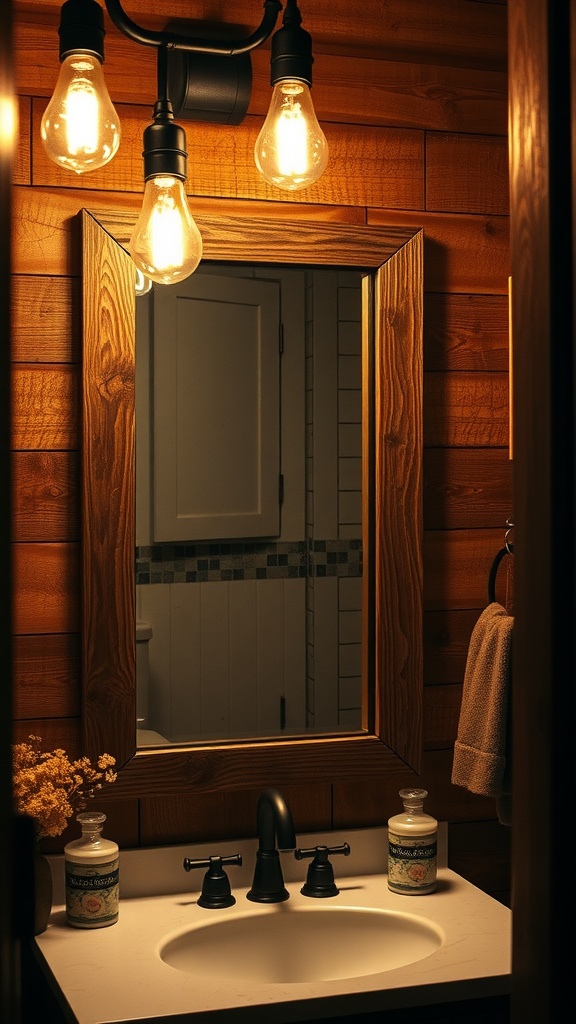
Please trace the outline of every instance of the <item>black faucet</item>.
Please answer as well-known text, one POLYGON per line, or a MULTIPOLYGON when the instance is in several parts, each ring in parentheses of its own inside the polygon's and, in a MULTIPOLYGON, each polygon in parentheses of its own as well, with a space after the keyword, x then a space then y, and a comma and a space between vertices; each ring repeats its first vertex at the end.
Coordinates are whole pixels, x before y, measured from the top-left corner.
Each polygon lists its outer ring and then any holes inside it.
POLYGON ((268 788, 262 792, 257 805, 257 828, 259 845, 256 855, 256 862, 252 886, 246 897, 253 902, 268 903, 282 902, 289 898, 289 894, 284 885, 282 870, 276 840, 280 850, 294 850, 296 846, 296 836, 291 812, 284 798, 276 789, 268 788))

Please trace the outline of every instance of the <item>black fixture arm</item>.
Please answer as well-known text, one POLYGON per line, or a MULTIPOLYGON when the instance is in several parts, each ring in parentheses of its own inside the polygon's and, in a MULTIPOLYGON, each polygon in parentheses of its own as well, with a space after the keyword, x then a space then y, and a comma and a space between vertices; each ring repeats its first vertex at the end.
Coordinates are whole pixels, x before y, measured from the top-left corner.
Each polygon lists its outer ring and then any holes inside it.
POLYGON ((106 8, 110 17, 117 28, 134 41, 144 45, 177 49, 193 52, 234 56, 251 51, 266 41, 274 29, 279 13, 282 9, 281 0, 264 0, 264 15, 258 28, 250 35, 242 39, 225 41, 197 38, 173 31, 158 31, 146 29, 139 26, 125 13, 119 0, 105 0, 106 8))

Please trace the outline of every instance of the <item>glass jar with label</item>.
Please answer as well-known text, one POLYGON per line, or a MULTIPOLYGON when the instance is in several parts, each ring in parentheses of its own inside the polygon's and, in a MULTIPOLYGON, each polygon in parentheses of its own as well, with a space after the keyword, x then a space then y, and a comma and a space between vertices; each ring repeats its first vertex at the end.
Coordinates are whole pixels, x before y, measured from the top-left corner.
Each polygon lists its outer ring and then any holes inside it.
POLYGON ((437 884, 437 831, 438 827, 436 819, 424 812, 423 803, 428 791, 422 789, 403 789, 398 792, 404 804, 404 811, 390 818, 388 822, 388 886, 391 891, 406 895, 422 895, 434 892, 437 884))
POLYGON ((103 812, 85 811, 78 814, 76 820, 80 823, 82 831, 81 837, 66 844, 64 849, 66 900, 66 915, 69 925, 80 928, 94 928, 112 925, 118 920, 119 908, 119 849, 116 843, 103 837, 101 833, 106 816, 103 812))

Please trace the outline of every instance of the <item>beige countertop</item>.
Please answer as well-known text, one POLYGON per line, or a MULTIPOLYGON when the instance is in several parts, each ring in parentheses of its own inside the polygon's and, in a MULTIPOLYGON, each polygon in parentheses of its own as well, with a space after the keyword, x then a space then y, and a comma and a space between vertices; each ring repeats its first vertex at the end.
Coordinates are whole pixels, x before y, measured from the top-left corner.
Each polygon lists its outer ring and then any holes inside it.
MULTIPOLYGON (((72 1017, 79 1024, 112 1024, 139 1021, 202 1024, 229 1021, 233 1024, 269 1024, 272 1008, 275 1024, 357 1013, 503 995, 510 989, 511 913, 505 907, 444 866, 438 870, 438 891, 428 896, 408 897, 389 892, 385 871, 366 872, 367 859, 376 869, 382 865, 385 829, 302 837, 302 846, 328 841, 332 845, 349 840, 352 856, 332 859, 340 894, 327 900, 313 900, 300 894, 307 867, 287 853, 281 858, 290 899, 283 904, 261 905, 246 900, 254 843, 219 843, 210 853, 221 855, 242 851, 244 867, 227 869, 237 904, 225 911, 204 909, 196 905, 204 871, 183 873, 182 857, 206 856, 207 846, 174 847, 121 854, 121 903, 118 923, 104 929, 78 930, 67 925, 63 904, 55 904, 47 931, 35 939, 41 964, 62 992, 72 1017), (178 970, 163 961, 159 951, 165 939, 190 927, 224 920, 220 915, 283 914, 312 905, 343 908, 365 907, 420 916, 432 924, 444 940, 438 949, 414 963, 378 973, 333 981, 263 984, 231 979, 214 980, 178 970), (150 896, 142 895, 142 889, 171 890, 150 896), (380 851, 376 865, 369 850, 380 851)), ((55 899, 62 895, 59 881, 61 864, 54 858, 55 899)), ((343 934, 342 943, 353 941, 350 935, 343 934)))

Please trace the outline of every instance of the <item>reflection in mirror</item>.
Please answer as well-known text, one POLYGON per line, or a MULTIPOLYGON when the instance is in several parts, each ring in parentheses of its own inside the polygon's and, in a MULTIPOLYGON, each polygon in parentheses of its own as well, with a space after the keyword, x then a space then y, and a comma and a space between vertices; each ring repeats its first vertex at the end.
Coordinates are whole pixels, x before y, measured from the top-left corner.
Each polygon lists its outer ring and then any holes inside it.
MULTIPOLYGON (((288 231, 283 221, 211 216, 199 217, 208 264, 260 265, 320 272, 336 266, 344 281, 351 270, 362 276, 362 604, 361 724, 345 732, 333 725, 329 734, 272 731, 264 738, 181 741, 136 750, 136 637, 134 418, 135 314, 134 267, 125 249, 136 215, 116 210, 95 216, 83 210, 83 534, 84 621, 83 660, 85 750, 92 754, 106 748, 122 767, 115 795, 176 793, 190 790, 219 791, 304 782, 359 778, 374 772, 420 770, 422 755, 422 557, 421 545, 422 403, 422 232, 411 229, 370 227, 294 220, 288 231)), ((278 533, 271 534, 275 544, 282 533, 282 508, 278 533)), ((263 527, 266 541, 271 537, 269 523, 263 527)), ((186 514, 195 514, 193 495, 186 514)), ((156 514, 147 525, 154 531, 156 514)))
POLYGON ((204 262, 192 277, 170 288, 156 285, 136 302, 136 638, 138 745, 359 730, 362 719, 362 295, 359 271, 204 262))

